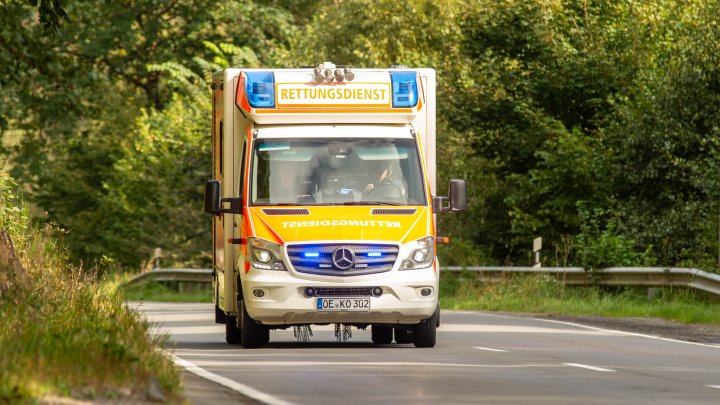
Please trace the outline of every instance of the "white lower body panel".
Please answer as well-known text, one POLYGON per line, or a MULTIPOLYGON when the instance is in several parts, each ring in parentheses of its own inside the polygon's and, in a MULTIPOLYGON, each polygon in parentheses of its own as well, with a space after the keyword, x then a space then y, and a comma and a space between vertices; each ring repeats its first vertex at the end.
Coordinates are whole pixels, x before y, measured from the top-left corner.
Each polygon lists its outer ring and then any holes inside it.
MULTIPOLYGON (((335 323, 353 323, 416 324, 432 316, 436 309, 438 297, 438 274, 432 266, 425 269, 405 270, 401 271, 394 269, 388 272, 362 276, 346 277, 319 276, 285 271, 260 270, 252 268, 242 278, 244 302, 250 317, 266 325, 289 325, 335 323), (379 287, 384 291, 380 297, 370 297, 370 310, 361 312, 351 311, 321 311, 316 308, 317 297, 306 297, 305 292, 306 287, 320 288, 379 287), (420 290, 431 288, 431 294, 425 297, 421 296, 420 290), (260 289, 263 293, 263 297, 256 297, 252 291, 260 289)), ((349 295, 341 298, 357 297, 349 295)), ((321 296, 325 298, 336 298, 321 296)))

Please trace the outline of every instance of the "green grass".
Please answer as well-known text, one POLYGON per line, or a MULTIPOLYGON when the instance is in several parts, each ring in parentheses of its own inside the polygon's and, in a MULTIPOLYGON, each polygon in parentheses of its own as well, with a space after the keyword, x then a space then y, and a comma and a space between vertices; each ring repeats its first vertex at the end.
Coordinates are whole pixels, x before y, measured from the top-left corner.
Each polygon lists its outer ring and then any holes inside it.
MULTIPOLYGON (((54 395, 84 398, 119 398, 128 403, 140 398, 144 400, 149 381, 156 379, 170 403, 182 401, 181 373, 159 349, 164 345, 165 337, 148 335, 149 325, 138 312, 127 307, 123 295, 100 283, 91 271, 67 264, 66 253, 52 237, 53 230, 49 228, 39 231, 29 227, 23 210, 9 210, 12 205, 6 194, 0 194, 0 227, 9 230, 25 271, 16 272, 11 266, 0 265, 0 403, 38 403, 43 396, 54 395)), ((8 179, 0 174, 0 183, 8 179)))
POLYGON ((720 324, 720 298, 690 289, 669 287, 657 289, 653 299, 648 299, 647 288, 566 287, 562 285, 555 277, 547 275, 533 276, 516 276, 501 282, 491 283, 480 282, 472 272, 453 273, 445 272, 441 278, 440 295, 441 306, 445 309, 502 311, 550 314, 583 315, 593 315, 613 317, 654 317, 684 323, 720 324))
POLYGON ((123 296, 100 286, 93 276, 82 270, 66 266, 47 242, 40 242, 23 251, 28 277, 0 301, 0 402, 24 402, 50 394, 85 398, 102 397, 115 397, 128 390, 135 395, 143 397, 150 379, 155 377, 170 400, 180 399, 181 387, 180 373, 157 348, 164 346, 164 338, 147 335, 149 326, 138 312, 127 308, 123 296))

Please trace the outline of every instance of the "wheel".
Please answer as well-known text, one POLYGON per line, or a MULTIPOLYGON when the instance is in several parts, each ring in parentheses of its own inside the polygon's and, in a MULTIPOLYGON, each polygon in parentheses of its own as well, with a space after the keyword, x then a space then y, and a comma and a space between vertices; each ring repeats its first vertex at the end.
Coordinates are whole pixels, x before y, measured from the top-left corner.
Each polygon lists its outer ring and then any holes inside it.
POLYGON ((242 343, 244 348, 258 348, 269 342, 269 330, 266 326, 256 323, 248 314, 242 299, 239 303, 242 319, 241 327, 242 335, 242 343))
POLYGON ((395 342, 399 344, 407 344, 413 342, 413 338, 412 329, 407 327, 399 327, 394 329, 394 334, 395 342))
POLYGON ((378 344, 391 344, 393 337, 393 329, 390 327, 382 325, 371 325, 371 336, 373 343, 378 344))
POLYGON ((242 336, 241 331, 237 323, 237 317, 233 316, 225 315, 226 335, 226 342, 229 344, 240 344, 242 341, 242 336))
POLYGON ((437 322, 438 310, 429 318, 423 322, 415 326, 413 332, 413 342, 415 346, 419 348, 424 347, 434 347, 436 343, 436 336, 437 322))

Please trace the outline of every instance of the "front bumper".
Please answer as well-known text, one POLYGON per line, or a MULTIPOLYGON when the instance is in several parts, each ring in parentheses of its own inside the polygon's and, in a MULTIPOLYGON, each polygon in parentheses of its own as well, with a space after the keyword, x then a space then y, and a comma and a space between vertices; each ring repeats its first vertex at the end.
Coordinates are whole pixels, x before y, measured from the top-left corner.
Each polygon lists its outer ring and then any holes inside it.
POLYGON ((353 277, 338 277, 310 276, 290 271, 274 271, 251 268, 248 273, 242 276, 244 302, 250 317, 266 325, 288 325, 342 323, 355 324, 416 324, 433 315, 438 301, 438 275, 433 266, 425 269, 405 270, 401 271, 396 269, 384 273, 353 277), (305 287, 324 287, 337 288, 360 287, 380 287, 384 291, 380 297, 370 297, 370 310, 363 312, 351 312, 347 311, 325 312, 316 310, 316 297, 305 297, 305 287), (432 293, 424 298, 419 292, 424 288, 430 288, 432 293), (253 290, 262 290, 262 297, 256 297, 253 290))

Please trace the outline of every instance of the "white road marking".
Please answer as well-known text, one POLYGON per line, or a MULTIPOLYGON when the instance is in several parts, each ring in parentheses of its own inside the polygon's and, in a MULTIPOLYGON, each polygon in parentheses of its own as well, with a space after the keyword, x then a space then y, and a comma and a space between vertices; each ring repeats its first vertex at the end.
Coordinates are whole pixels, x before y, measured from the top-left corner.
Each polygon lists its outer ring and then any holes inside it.
POLYGON ((284 367, 300 367, 323 366, 345 366, 354 368, 365 367, 417 367, 476 368, 501 369, 524 368, 547 367, 564 367, 560 364, 522 364, 506 365, 484 364, 448 363, 399 362, 370 362, 354 361, 350 362, 336 361, 246 361, 229 363, 226 361, 196 361, 196 364, 201 366, 224 367, 251 367, 256 368, 261 366, 284 367))
POLYGON ((710 388, 719 389, 720 389, 720 385, 706 385, 706 387, 710 388))
POLYGON ((196 375, 231 389, 240 393, 263 404, 280 405, 293 405, 293 403, 286 401, 264 392, 255 389, 246 385, 208 371, 188 361, 180 358, 172 354, 168 353, 173 362, 196 375))
POLYGON ((507 352, 507 350, 497 349, 490 348, 484 347, 473 347, 474 349, 487 351, 498 352, 507 352))
POLYGON ((615 372, 615 370, 608 369, 606 368, 595 367, 593 366, 576 363, 563 363, 563 365, 574 367, 576 367, 590 370, 604 372, 615 372))
POLYGON ((464 324, 443 323, 438 329, 438 332, 469 332, 492 333, 514 333, 537 334, 557 334, 580 335, 603 336, 623 335, 623 332, 591 330, 563 329, 532 326, 504 325, 465 324, 464 324))
MULTIPOLYGON (((676 343, 681 343, 712 348, 720 348, 720 345, 686 341, 638 333, 628 332, 595 327, 571 322, 554 320, 535 318, 519 318, 522 319, 534 320, 578 327, 600 332, 606 332, 616 334, 619 336, 631 336, 647 338, 651 339, 676 343)), ((505 318, 518 319, 518 317, 506 316, 508 315, 491 314, 484 312, 480 312, 484 315, 487 315, 505 318)))

